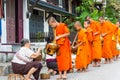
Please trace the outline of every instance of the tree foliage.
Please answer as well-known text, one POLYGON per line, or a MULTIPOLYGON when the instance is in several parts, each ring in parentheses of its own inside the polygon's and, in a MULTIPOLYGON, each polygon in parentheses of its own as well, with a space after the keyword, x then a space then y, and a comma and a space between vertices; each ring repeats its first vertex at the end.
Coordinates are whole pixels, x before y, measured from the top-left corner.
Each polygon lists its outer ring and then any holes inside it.
POLYGON ((111 20, 114 24, 120 17, 120 7, 119 3, 120 5, 120 0, 109 0, 107 1, 106 14, 106 18, 107 16, 109 20, 111 20))
MULTIPOLYGON (((82 3, 78 6, 76 8, 77 15, 74 19, 74 21, 78 20, 83 24, 84 21, 86 16, 91 16, 94 20, 98 20, 98 17, 105 15, 106 18, 107 16, 107 20, 108 19, 114 23, 120 18, 120 0, 107 0, 107 4, 105 9, 105 13, 104 11, 104 7, 103 6, 101 10, 99 10, 96 8, 95 8, 94 4, 95 6, 95 2, 94 1, 96 0, 82 0, 82 3)), ((71 31, 74 31, 73 26, 73 20, 69 19, 67 19, 66 22, 68 25, 71 31)))

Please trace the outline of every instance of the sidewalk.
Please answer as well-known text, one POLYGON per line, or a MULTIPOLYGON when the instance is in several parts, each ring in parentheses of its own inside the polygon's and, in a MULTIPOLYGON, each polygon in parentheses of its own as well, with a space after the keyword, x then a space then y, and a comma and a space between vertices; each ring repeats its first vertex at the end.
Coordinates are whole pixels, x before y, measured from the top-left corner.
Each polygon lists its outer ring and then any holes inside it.
MULTIPOLYGON (((69 73, 68 75, 68 79, 66 80, 120 80, 120 70, 119 72, 120 66, 120 60, 116 61, 112 63, 108 64, 103 64, 102 62, 101 67, 92 67, 92 65, 90 65, 89 70, 89 72, 81 73, 77 73, 76 71, 73 73, 69 73)), ((7 80, 7 76, 0 76, 0 80, 7 80)), ((55 76, 51 76, 51 79, 48 80, 57 80, 55 79, 59 76, 57 75, 55 76)), ((46 67, 42 68, 42 71, 40 72, 45 73, 47 71, 46 67)))

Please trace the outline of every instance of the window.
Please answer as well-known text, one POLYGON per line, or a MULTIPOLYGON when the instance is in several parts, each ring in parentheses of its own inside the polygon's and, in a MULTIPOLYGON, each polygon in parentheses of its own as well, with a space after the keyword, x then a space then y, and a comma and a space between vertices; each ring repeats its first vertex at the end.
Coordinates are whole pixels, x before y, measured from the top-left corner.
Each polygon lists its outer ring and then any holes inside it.
POLYGON ((33 12, 30 18, 29 23, 30 37, 30 41, 33 42, 43 42, 44 40, 44 12, 42 11, 37 10, 33 9, 33 12))

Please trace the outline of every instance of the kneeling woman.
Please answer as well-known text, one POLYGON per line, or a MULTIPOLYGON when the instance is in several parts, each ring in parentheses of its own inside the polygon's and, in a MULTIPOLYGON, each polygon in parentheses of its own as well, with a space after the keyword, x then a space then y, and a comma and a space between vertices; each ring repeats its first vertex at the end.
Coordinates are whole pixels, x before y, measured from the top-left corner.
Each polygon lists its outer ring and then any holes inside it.
POLYGON ((30 47, 30 41, 27 39, 23 39, 21 42, 21 46, 20 50, 16 53, 12 61, 12 68, 14 73, 17 74, 26 75, 25 80, 33 80, 29 77, 33 74, 34 78, 37 80, 39 79, 39 74, 42 67, 41 63, 38 61, 34 61, 32 60, 36 58, 40 55, 41 55, 40 51, 41 51, 40 47, 36 53, 31 50, 30 47))
POLYGON ((58 73, 58 69, 55 53, 54 55, 50 55, 46 54, 46 61, 48 69, 48 72, 53 75, 56 75, 58 73))
MULTIPOLYGON (((56 58, 56 54, 50 55, 46 54, 46 62, 48 70, 48 74, 49 73, 53 75, 56 75, 58 72, 58 68, 56 58)), ((53 40, 53 34, 51 35, 48 36, 50 37, 46 37, 47 45, 46 44, 46 49, 48 49, 48 43, 51 43, 53 40)))

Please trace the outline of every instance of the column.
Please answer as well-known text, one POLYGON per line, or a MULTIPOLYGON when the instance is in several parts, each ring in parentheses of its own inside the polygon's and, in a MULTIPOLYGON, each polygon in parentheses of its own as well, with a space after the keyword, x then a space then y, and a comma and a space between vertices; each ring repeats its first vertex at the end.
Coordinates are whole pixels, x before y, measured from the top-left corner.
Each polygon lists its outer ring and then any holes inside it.
POLYGON ((25 38, 30 39, 29 28, 29 18, 27 18, 26 13, 27 15, 28 9, 27 4, 27 0, 23 0, 23 38, 25 38))
POLYGON ((4 2, 4 18, 1 19, 1 23, 2 31, 1 39, 1 43, 7 43, 7 37, 6 32, 7 34, 6 29, 6 4, 4 2))
POLYGON ((69 13, 72 13, 72 0, 68 0, 68 3, 69 7, 68 5, 69 9, 69 13))

